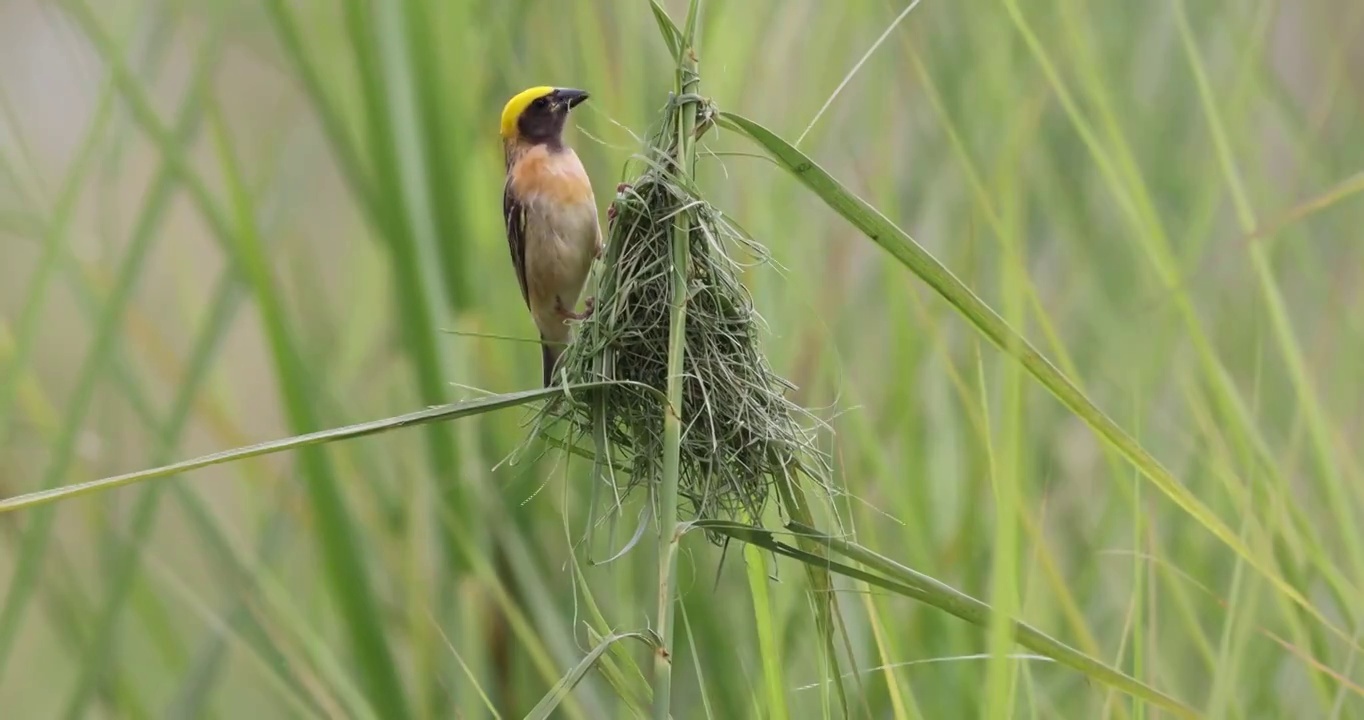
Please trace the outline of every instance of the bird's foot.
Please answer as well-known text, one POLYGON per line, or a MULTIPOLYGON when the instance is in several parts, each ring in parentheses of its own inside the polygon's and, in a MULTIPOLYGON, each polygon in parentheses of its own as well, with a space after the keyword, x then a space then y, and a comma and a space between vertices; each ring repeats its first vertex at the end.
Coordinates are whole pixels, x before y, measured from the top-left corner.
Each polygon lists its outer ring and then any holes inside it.
MULTIPOLYGON (((607 214, 608 223, 612 223, 618 214, 617 205, 617 201, 614 200, 608 207, 607 214)), ((617 198, 631 189, 630 185, 626 183, 619 183, 616 189, 616 194, 617 198)))
POLYGON ((595 308, 595 297, 589 297, 584 302, 585 308, 584 312, 580 313, 575 312, 564 307, 561 303, 557 305, 557 310, 564 318, 579 321, 585 320, 591 316, 595 308))

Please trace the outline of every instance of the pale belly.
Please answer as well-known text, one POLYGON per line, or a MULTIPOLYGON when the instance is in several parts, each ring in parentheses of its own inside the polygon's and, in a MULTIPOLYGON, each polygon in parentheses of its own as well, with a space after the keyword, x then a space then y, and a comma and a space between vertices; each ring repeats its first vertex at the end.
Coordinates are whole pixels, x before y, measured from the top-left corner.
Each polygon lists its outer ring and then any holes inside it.
POLYGON ((597 231, 597 216, 595 206, 589 202, 567 207, 560 205, 555 213, 546 213, 540 203, 530 202, 527 208, 525 248, 526 271, 530 308, 536 324, 548 340, 565 341, 569 340, 570 330, 557 308, 575 311, 596 253, 597 231))

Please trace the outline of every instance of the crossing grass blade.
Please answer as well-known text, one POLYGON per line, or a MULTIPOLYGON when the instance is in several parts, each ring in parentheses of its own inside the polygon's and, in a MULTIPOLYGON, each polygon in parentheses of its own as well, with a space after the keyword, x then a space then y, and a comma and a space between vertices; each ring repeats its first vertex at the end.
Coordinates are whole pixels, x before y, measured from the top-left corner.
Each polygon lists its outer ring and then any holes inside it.
POLYGON ((630 639, 641 642, 655 652, 661 645, 661 640, 653 632, 628 632, 612 634, 604 638, 583 657, 581 661, 568 672, 540 701, 526 716, 527 720, 545 720, 551 717, 568 693, 572 690, 615 644, 630 639))
MULTIPOLYGON (((162 466, 21 495, 0 500, 0 513, 31 509, 64 500, 217 465, 281 452, 315 447, 338 441, 358 438, 406 428, 469 417, 549 399, 564 392, 565 388, 557 387, 495 395, 475 400, 439 406, 392 417, 323 430, 219 452, 162 466)), ((580 384, 569 388, 586 390, 611 384, 605 382, 580 384)))
MULTIPOLYGON (((147 258, 160 238, 152 231, 172 187, 170 170, 163 167, 154 185, 153 201, 144 206, 133 240, 115 273, 114 284, 95 324, 94 340, 84 359, 71 396, 63 413, 60 432, 54 442, 54 454, 41 482, 41 487, 48 488, 58 485, 71 468, 76 456, 76 446, 104 374, 108 367, 111 350, 118 341, 124 313, 141 279, 147 258)), ((18 624, 25 614, 53 533, 54 517, 51 510, 42 510, 24 534, 19 555, 20 559, 0 613, 0 675, 9 659, 18 624)), ((216 63, 216 44, 208 43, 197 59, 194 89, 184 106, 182 126, 193 127, 202 104, 200 95, 211 77, 210 71, 216 63)), ((67 251, 64 223, 69 221, 69 208, 58 207, 52 226, 54 233, 44 245, 52 273, 67 251)), ((31 307, 39 307, 47 298, 43 283, 50 275, 35 277, 31 307)), ((16 371, 24 361, 25 337, 21 334, 19 349, 12 361, 16 371)), ((9 415, 7 408, 0 407, 0 422, 9 415)), ((78 163, 74 172, 80 172, 84 163, 78 163)), ((10 382, 0 382, 0 386, 10 387, 10 382)), ((80 187, 73 177, 72 188, 80 187)), ((113 52, 113 41, 107 45, 113 52)))
POLYGON ((942 296, 984 336, 1018 362, 1052 394, 1138 470, 1183 511, 1257 571, 1281 593, 1341 638, 1353 644, 1351 636, 1337 627, 1298 590, 1275 570, 1272 562, 1253 551, 1237 533, 1206 506, 1161 463, 1092 402, 1068 378, 925 249, 873 207, 850 192, 804 153, 756 122, 731 112, 722 112, 721 123, 749 137, 767 151, 780 167, 795 176, 802 184, 942 296))
MULTIPOLYGON (((861 565, 864 569, 814 555, 779 540, 772 530, 722 520, 706 520, 696 522, 695 527, 713 531, 808 565, 812 565, 927 604, 988 630, 995 614, 990 606, 926 575, 916 572, 858 544, 834 537, 798 523, 788 523, 788 530, 795 536, 810 540, 861 565)), ((1054 639, 1026 623, 1009 620, 1015 641, 1031 650, 1077 670, 1093 680, 1122 691, 1166 710, 1181 718, 1199 718, 1200 714, 1177 700, 1125 674, 1054 639)))
MULTIPOLYGON (((771 538, 711 546, 689 533, 674 553, 672 717, 1106 717, 1123 720, 1186 716, 1121 683, 1137 680, 1208 717, 1360 715, 1363 464, 1349 441, 1364 420, 1357 360, 1364 351, 1358 231, 1364 212, 1363 88, 1356 80, 1364 5, 1353 0, 1173 0, 1154 14, 1137 3, 999 0, 984 14, 914 0, 709 0, 699 22, 683 23, 690 0, 221 2, 52 0, 1 5, 0 134, 0 500, 19 501, 66 465, 55 488, 268 440, 520 389, 536 381, 535 339, 503 242, 496 116, 509 94, 529 85, 573 85, 593 94, 570 118, 565 138, 589 171, 602 217, 659 112, 690 34, 700 37, 703 105, 761 121, 928 253, 1006 326, 998 339, 896 257, 916 252, 892 231, 866 243, 883 218, 851 224, 732 123, 698 135, 695 181, 707 204, 768 251, 736 272, 760 317, 753 335, 791 402, 814 413, 833 493, 730 519, 771 528, 771 538), (1191 513, 1018 359, 1033 350, 1199 502, 1191 513), (1018 619, 1083 654, 1067 666, 1020 646, 1018 619), (85 362, 101 366, 83 423, 73 422, 85 362), (160 223, 143 223, 160 174, 170 189, 160 223), (1264 567, 1256 568, 1205 523, 1222 521, 1264 567), (215 134, 183 131, 183 110, 196 104, 215 134), (85 361, 115 315, 119 326, 103 357, 85 361), (1311 602, 1310 610, 1263 574, 1266 567, 1311 602), (954 601, 915 572, 982 602, 954 601), (117 291, 128 268, 141 276, 127 299, 117 291)), ((370 685, 390 663, 411 717, 525 717, 528 711, 572 718, 647 716, 654 701, 649 647, 620 639, 585 665, 602 640, 656 618, 659 579, 650 502, 615 485, 642 470, 605 422, 596 435, 551 431, 527 444, 527 423, 558 399, 253 456, 0 513, 0 595, 25 596, 0 623, 0 714, 39 717, 392 717, 370 685), (300 453, 323 448, 374 603, 371 617, 354 613, 327 555, 339 549, 300 453), (55 511, 45 553, 22 541, 46 511, 55 511), (365 632, 383 635, 388 661, 355 650, 365 632)), ((687 308, 689 337, 708 317, 699 300, 687 308)))

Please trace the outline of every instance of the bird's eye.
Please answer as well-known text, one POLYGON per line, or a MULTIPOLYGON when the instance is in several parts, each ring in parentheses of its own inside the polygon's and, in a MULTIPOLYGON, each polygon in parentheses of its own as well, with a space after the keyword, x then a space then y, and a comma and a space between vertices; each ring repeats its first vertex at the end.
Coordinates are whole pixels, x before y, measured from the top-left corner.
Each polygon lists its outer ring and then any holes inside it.
POLYGON ((540 97, 532 102, 532 107, 539 109, 544 107, 547 103, 547 99, 544 97, 540 97))

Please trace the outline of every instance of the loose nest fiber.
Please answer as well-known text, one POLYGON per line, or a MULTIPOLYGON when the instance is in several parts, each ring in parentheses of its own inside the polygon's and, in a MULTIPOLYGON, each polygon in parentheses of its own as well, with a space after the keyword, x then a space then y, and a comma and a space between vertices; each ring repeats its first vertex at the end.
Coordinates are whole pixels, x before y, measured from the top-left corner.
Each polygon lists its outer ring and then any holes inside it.
POLYGON ((792 387, 772 370, 759 348, 759 319, 747 290, 738 278, 742 267, 725 252, 727 244, 764 259, 763 249, 733 226, 694 190, 689 173, 677 173, 677 112, 696 112, 701 133, 710 125, 710 105, 671 98, 643 153, 634 157, 626 169, 627 184, 618 195, 592 316, 577 325, 574 340, 561 357, 555 382, 584 383, 606 380, 632 381, 656 390, 623 384, 572 394, 571 401, 550 403, 540 419, 568 422, 571 443, 605 440, 607 454, 617 466, 628 465, 632 486, 659 481, 664 454, 663 401, 667 387, 673 275, 672 245, 676 220, 685 213, 689 219, 683 403, 678 494, 689 502, 694 518, 759 519, 774 477, 827 477, 828 461, 816 448, 814 431, 796 420, 811 417, 784 395, 792 387))

